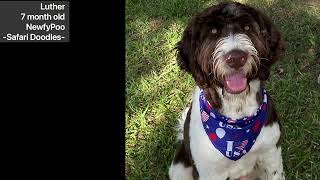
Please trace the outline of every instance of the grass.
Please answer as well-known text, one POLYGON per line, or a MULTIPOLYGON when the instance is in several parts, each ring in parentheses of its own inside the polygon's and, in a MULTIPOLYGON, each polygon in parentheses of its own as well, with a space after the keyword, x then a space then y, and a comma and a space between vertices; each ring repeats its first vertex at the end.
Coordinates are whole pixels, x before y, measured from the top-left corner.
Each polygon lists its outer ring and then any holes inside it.
MULTIPOLYGON (((125 174, 127 179, 168 179, 168 169, 174 154, 177 145, 175 127, 181 112, 191 99, 191 94, 195 84, 191 76, 179 70, 175 62, 175 54, 173 48, 180 38, 183 30, 189 18, 195 13, 207 7, 221 1, 197 0, 126 0, 126 115, 125 174)), ((268 91, 273 98, 283 125, 283 159, 287 180, 320 180, 320 86, 316 82, 320 69, 320 2, 316 0, 243 0, 242 2, 264 10, 272 19, 283 35, 288 47, 285 56, 273 67, 272 74, 267 84, 268 91), (279 69, 284 71, 279 73, 279 69)))

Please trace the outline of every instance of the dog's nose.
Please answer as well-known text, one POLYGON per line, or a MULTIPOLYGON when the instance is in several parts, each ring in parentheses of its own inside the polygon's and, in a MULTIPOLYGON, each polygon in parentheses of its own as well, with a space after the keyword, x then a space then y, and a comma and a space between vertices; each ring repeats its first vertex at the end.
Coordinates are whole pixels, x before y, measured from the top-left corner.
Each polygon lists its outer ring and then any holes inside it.
POLYGON ((233 50, 231 51, 225 55, 226 61, 229 67, 230 66, 232 68, 239 69, 237 68, 243 67, 247 60, 247 53, 243 51, 239 50, 233 50))

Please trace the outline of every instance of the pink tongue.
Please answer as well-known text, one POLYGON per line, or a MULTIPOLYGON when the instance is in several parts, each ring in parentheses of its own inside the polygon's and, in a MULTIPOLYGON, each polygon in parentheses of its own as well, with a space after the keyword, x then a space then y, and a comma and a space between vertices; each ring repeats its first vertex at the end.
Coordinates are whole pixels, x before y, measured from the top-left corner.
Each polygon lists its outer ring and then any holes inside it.
POLYGON ((229 93, 239 93, 245 90, 247 86, 247 79, 245 75, 238 73, 237 73, 225 77, 224 81, 224 85, 229 93))

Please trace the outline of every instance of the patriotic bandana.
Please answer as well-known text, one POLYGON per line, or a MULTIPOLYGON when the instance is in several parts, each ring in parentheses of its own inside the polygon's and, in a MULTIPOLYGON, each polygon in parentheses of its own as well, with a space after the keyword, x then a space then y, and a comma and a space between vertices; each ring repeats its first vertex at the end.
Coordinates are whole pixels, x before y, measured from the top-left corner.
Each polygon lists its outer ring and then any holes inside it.
POLYGON ((203 126, 208 136, 214 147, 220 151, 223 155, 231 160, 235 161, 240 159, 244 155, 250 151, 256 140, 267 118, 267 94, 265 89, 262 90, 263 102, 257 110, 252 116, 245 117, 241 119, 232 119, 222 115, 213 108, 210 104, 205 98, 202 89, 200 95, 200 109, 203 126))

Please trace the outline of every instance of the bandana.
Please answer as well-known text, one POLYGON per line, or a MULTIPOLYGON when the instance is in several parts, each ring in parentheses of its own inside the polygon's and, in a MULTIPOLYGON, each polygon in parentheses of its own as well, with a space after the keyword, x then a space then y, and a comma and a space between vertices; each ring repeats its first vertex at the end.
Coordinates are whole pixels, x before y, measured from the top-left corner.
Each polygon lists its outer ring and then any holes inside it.
POLYGON ((262 92, 263 98, 263 102, 257 110, 252 116, 248 116, 241 119, 232 119, 222 115, 217 111, 211 105, 205 98, 202 89, 200 92, 200 110, 202 123, 205 130, 208 136, 214 147, 222 153, 226 157, 234 161, 238 160, 247 153, 248 153, 254 144, 267 118, 267 94, 265 89, 263 88, 262 92))

